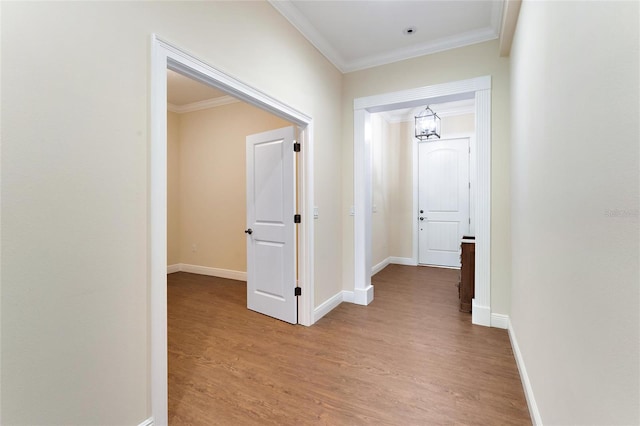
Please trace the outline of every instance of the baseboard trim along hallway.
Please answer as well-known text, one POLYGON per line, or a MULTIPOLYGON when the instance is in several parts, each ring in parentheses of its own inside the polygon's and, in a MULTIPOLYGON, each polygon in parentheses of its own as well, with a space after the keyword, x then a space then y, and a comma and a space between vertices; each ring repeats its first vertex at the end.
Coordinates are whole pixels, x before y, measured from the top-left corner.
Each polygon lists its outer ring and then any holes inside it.
POLYGON ((229 279, 243 281, 247 282, 247 273, 242 271, 238 271, 225 269, 180 263, 167 266, 167 274, 178 272, 185 272, 216 277, 229 279))
POLYGON ((527 372, 523 358, 520 351, 515 332, 508 316, 507 317, 507 328, 512 348, 522 383, 524 392, 533 426, 541 426, 543 425, 542 421, 527 372))

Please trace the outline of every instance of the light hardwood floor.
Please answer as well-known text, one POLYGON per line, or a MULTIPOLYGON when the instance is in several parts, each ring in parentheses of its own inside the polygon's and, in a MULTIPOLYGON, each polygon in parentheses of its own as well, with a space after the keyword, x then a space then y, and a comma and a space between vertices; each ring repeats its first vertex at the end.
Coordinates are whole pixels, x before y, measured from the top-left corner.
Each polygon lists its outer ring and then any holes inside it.
POLYGON ((171 425, 434 425, 457 424, 498 425, 531 424, 519 376, 506 330, 471 326, 470 314, 457 312, 457 270, 391 265, 373 277, 376 299, 367 307, 343 303, 311 327, 295 326, 246 310, 246 283, 180 272, 168 275, 169 389, 169 416, 171 425))

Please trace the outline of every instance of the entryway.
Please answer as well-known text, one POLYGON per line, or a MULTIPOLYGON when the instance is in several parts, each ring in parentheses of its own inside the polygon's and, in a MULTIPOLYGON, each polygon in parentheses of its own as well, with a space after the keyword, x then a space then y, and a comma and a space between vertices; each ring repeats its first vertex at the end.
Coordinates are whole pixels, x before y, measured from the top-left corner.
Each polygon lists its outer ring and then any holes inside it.
MULTIPOLYGON (((470 206, 475 223, 476 249, 475 274, 475 296, 473 300, 472 323, 482 325, 491 326, 490 270, 491 234, 490 230, 491 218, 491 76, 485 76, 390 93, 374 95, 354 100, 354 279, 354 303, 366 305, 373 300, 374 290, 371 284, 372 262, 372 248, 371 243, 373 206, 372 199, 371 148, 371 115, 375 113, 469 99, 474 99, 475 130, 476 152, 469 171, 477 176, 477 189, 471 193, 470 206)), ((417 235, 413 240, 415 264, 417 264, 418 240, 417 235)), ((419 210, 416 200, 413 211, 417 214, 419 210)), ((417 160, 414 164, 414 170, 417 170, 417 160)))
POLYGON ((158 424, 167 424, 167 303, 166 295, 167 273, 167 93, 166 73, 169 69, 208 85, 219 89, 234 97, 274 114, 296 125, 299 131, 299 142, 302 148, 296 173, 300 184, 298 190, 298 212, 301 218, 297 240, 300 248, 298 259, 298 286, 303 290, 299 300, 298 323, 311 326, 313 310, 313 193, 313 176, 311 172, 313 164, 313 142, 310 127, 312 121, 310 117, 219 71, 176 47, 152 36, 151 87, 151 133, 150 166, 151 196, 149 212, 150 218, 150 276, 151 348, 151 405, 154 421, 158 424))

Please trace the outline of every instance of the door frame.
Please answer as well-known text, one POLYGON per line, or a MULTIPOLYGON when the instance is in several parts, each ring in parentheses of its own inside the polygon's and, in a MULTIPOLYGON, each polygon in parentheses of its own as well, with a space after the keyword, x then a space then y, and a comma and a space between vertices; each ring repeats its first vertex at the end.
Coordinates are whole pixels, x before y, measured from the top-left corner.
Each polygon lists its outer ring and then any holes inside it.
POLYGON ((491 76, 483 76, 475 78, 358 98, 354 100, 354 303, 366 305, 373 301, 373 287, 371 283, 372 186, 371 163, 371 113, 467 99, 475 99, 476 176, 477 187, 475 200, 476 228, 475 297, 472 302, 472 323, 491 327, 490 268, 491 236, 491 76))
MULTIPOLYGON (((444 140, 463 139, 468 138, 470 150, 469 157, 469 177, 470 181, 469 200, 469 212, 471 221, 469 233, 473 235, 475 232, 475 219, 476 179, 476 158, 475 133, 455 133, 439 140, 446 141, 444 140)), ((426 143, 429 141, 421 141, 414 137, 412 150, 413 184, 413 198, 412 203, 414 215, 419 209, 419 147, 420 143, 426 143)), ((420 265, 419 260, 419 223, 416 221, 413 227, 412 238, 412 260, 414 265, 420 265)))
POLYGON ((150 179, 148 260, 150 328, 150 373, 151 413, 156 425, 168 425, 167 291, 167 183, 167 69, 172 69, 205 84, 219 89, 241 100, 287 120, 298 127, 298 138, 303 148, 299 154, 297 174, 297 193, 302 220, 297 230, 298 286, 304 290, 298 300, 298 323, 309 327, 313 322, 314 290, 314 260, 313 193, 314 189, 313 168, 313 121, 311 117, 217 69, 180 48, 159 38, 156 34, 151 34, 150 92, 150 133, 149 166, 150 179))

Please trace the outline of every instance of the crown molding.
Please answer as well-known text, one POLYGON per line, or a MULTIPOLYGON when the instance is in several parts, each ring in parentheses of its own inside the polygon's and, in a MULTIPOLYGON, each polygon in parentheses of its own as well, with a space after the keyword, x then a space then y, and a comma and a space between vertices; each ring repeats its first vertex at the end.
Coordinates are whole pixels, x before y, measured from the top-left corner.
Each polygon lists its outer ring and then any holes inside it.
POLYGON ((506 57, 510 56, 511 48, 517 25, 518 18, 521 5, 521 0, 506 0, 504 4, 503 10, 502 23, 500 31, 500 57, 506 57))
POLYGON ((182 105, 178 105, 167 103, 167 109, 172 112, 179 113, 179 114, 197 111, 221 106, 236 103, 241 101, 231 96, 222 96, 192 103, 182 105))
POLYGON ((450 37, 440 39, 432 42, 395 50, 389 53, 378 55, 369 56, 361 59, 353 61, 344 67, 344 73, 352 72, 400 61, 471 45, 497 39, 500 35, 491 27, 486 27, 481 29, 450 37))
POLYGON ((295 6, 291 0, 268 0, 271 5, 282 15, 327 59, 342 73, 348 73, 426 55, 498 39, 500 35, 501 29, 504 0, 494 1, 491 12, 491 22, 489 26, 476 30, 457 35, 436 40, 430 43, 425 43, 412 46, 377 55, 371 55, 357 60, 349 61, 345 60, 299 10, 295 6))
POLYGON ((298 30, 312 45, 318 49, 323 56, 327 59, 340 71, 345 74, 347 66, 346 62, 342 57, 321 34, 298 9, 294 6, 292 1, 288 0, 268 0, 268 2, 298 30))

